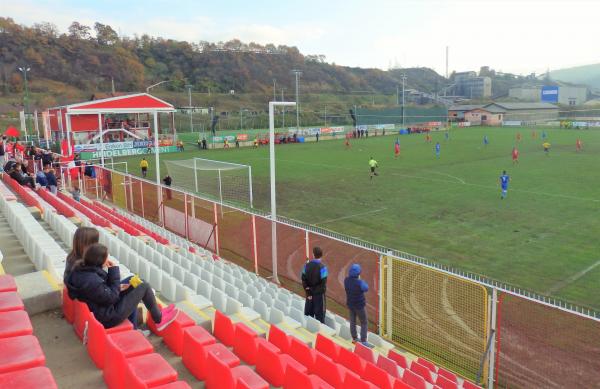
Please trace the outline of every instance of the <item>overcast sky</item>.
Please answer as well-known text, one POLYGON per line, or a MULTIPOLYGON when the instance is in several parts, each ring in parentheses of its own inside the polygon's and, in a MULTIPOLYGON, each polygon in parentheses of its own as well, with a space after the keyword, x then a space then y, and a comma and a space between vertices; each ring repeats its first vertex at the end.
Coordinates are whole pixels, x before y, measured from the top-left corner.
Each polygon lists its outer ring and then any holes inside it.
POLYGON ((112 0, 95 1, 67 0, 23 0, 17 1, 1 0, 0 14, 26 25, 46 21, 54 23, 64 32, 73 20, 92 26, 95 21, 111 25, 121 35, 146 34, 187 41, 218 41, 236 38, 248 42, 284 44, 297 47, 305 54, 324 54, 329 62, 344 65, 387 69, 392 63, 403 67, 422 66, 431 67, 443 75, 445 71, 445 47, 450 46, 449 71, 478 70, 481 65, 488 65, 497 70, 524 74, 600 62, 598 37, 600 33, 600 0, 395 0, 319 0, 290 1, 250 0, 229 1, 157 0, 134 1, 112 0))

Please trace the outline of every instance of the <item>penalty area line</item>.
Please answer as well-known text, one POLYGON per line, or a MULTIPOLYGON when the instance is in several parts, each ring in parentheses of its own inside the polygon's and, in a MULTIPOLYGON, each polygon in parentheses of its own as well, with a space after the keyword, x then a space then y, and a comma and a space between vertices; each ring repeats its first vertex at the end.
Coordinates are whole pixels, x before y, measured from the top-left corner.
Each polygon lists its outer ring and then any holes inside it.
POLYGON ((312 224, 316 226, 320 224, 325 224, 333 222, 347 219, 365 215, 376 213, 386 210, 387 208, 384 207, 379 209, 363 212, 349 215, 337 218, 325 220, 312 224))
POLYGON ((549 290, 545 293, 549 295, 553 294, 568 286, 572 284, 600 265, 600 260, 599 260, 586 268, 561 281, 558 282, 548 289, 549 290))

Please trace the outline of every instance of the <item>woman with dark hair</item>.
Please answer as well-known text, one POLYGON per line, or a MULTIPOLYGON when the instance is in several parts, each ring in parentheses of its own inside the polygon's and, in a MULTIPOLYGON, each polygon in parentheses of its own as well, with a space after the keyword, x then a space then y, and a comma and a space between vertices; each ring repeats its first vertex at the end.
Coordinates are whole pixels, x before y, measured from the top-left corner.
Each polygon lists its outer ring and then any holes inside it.
POLYGON ((99 232, 95 228, 87 227, 79 227, 75 232, 73 238, 72 248, 66 259, 66 265, 63 280, 65 283, 70 273, 77 263, 82 262, 84 253, 88 246, 99 242, 99 232))
POLYGON ((153 292, 149 284, 145 282, 129 286, 126 293, 121 293, 121 285, 119 267, 108 259, 108 250, 104 245, 96 243, 89 246, 84 253, 83 262, 78 262, 67 278, 66 283, 70 296, 86 303, 96 319, 107 329, 118 325, 125 320, 136 310, 139 303, 143 301, 159 331, 163 330, 176 319, 179 311, 172 305, 162 310, 157 303, 153 292))

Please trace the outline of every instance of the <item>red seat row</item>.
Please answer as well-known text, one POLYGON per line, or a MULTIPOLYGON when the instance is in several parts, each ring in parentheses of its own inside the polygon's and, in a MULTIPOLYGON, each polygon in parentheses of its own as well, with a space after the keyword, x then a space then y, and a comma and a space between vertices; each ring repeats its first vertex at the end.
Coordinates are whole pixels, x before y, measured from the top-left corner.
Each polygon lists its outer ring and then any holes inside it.
POLYGON ((36 192, 41 198, 47 202, 53 207, 54 207, 59 214, 69 218, 76 216, 74 211, 71 206, 70 206, 47 190, 40 190, 36 192))
POLYGON ((140 236, 141 232, 137 229, 132 226, 121 218, 116 217, 112 215, 90 202, 85 201, 81 198, 80 203, 87 207, 89 209, 95 212, 95 213, 111 222, 113 224, 124 230, 128 234, 135 236, 140 236))
POLYGON ((167 244, 170 242, 165 238, 152 231, 130 219, 126 217, 98 201, 97 200, 94 204, 106 212, 107 212, 116 217, 121 218, 125 218, 131 226, 135 228, 153 239, 159 243, 163 244, 167 244))
POLYGON ((182 381, 177 381, 178 374, 167 361, 158 354, 154 353, 153 347, 141 332, 134 330, 132 324, 127 320, 117 326, 107 329, 99 322, 95 318, 85 303, 70 298, 64 288, 63 293, 63 311, 68 322, 72 322, 76 334, 83 340, 86 345, 88 353, 97 367, 103 369, 103 375, 105 382, 110 389, 125 389, 160 388, 183 389, 190 388, 188 384, 182 381))
POLYGON ((33 328, 27 313, 24 309, 24 305, 17 292, 17 288, 14 278, 9 275, 0 275, 0 388, 22 389, 43 387, 50 389, 58 388, 49 369, 45 367, 45 356, 37 339, 33 334, 33 328))
POLYGON ((58 197, 63 201, 83 214, 90 219, 93 224, 100 227, 110 227, 111 225, 109 221, 99 215, 88 208, 84 205, 79 202, 75 201, 74 199, 67 195, 61 192, 58 192, 58 197))
POLYGON ((2 174, 3 179, 19 196, 27 206, 31 207, 35 207, 41 210, 42 212, 42 208, 38 200, 32 194, 31 188, 27 188, 22 186, 7 174, 2 174))

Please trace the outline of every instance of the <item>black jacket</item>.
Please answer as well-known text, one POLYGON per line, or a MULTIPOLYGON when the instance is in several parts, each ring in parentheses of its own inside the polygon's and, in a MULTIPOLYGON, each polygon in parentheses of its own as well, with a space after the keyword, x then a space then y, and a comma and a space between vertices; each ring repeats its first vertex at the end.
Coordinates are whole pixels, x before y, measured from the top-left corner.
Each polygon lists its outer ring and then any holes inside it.
POLYGON ((108 273, 99 267, 82 266, 75 269, 67 276, 66 284, 70 297, 86 303, 97 320, 104 324, 112 321, 115 317, 114 305, 120 300, 120 273, 118 265, 108 268, 108 273))
POLYGON ((327 268, 319 259, 312 259, 304 265, 301 276, 303 287, 307 296, 322 294, 326 293, 326 285, 328 274, 327 268))

